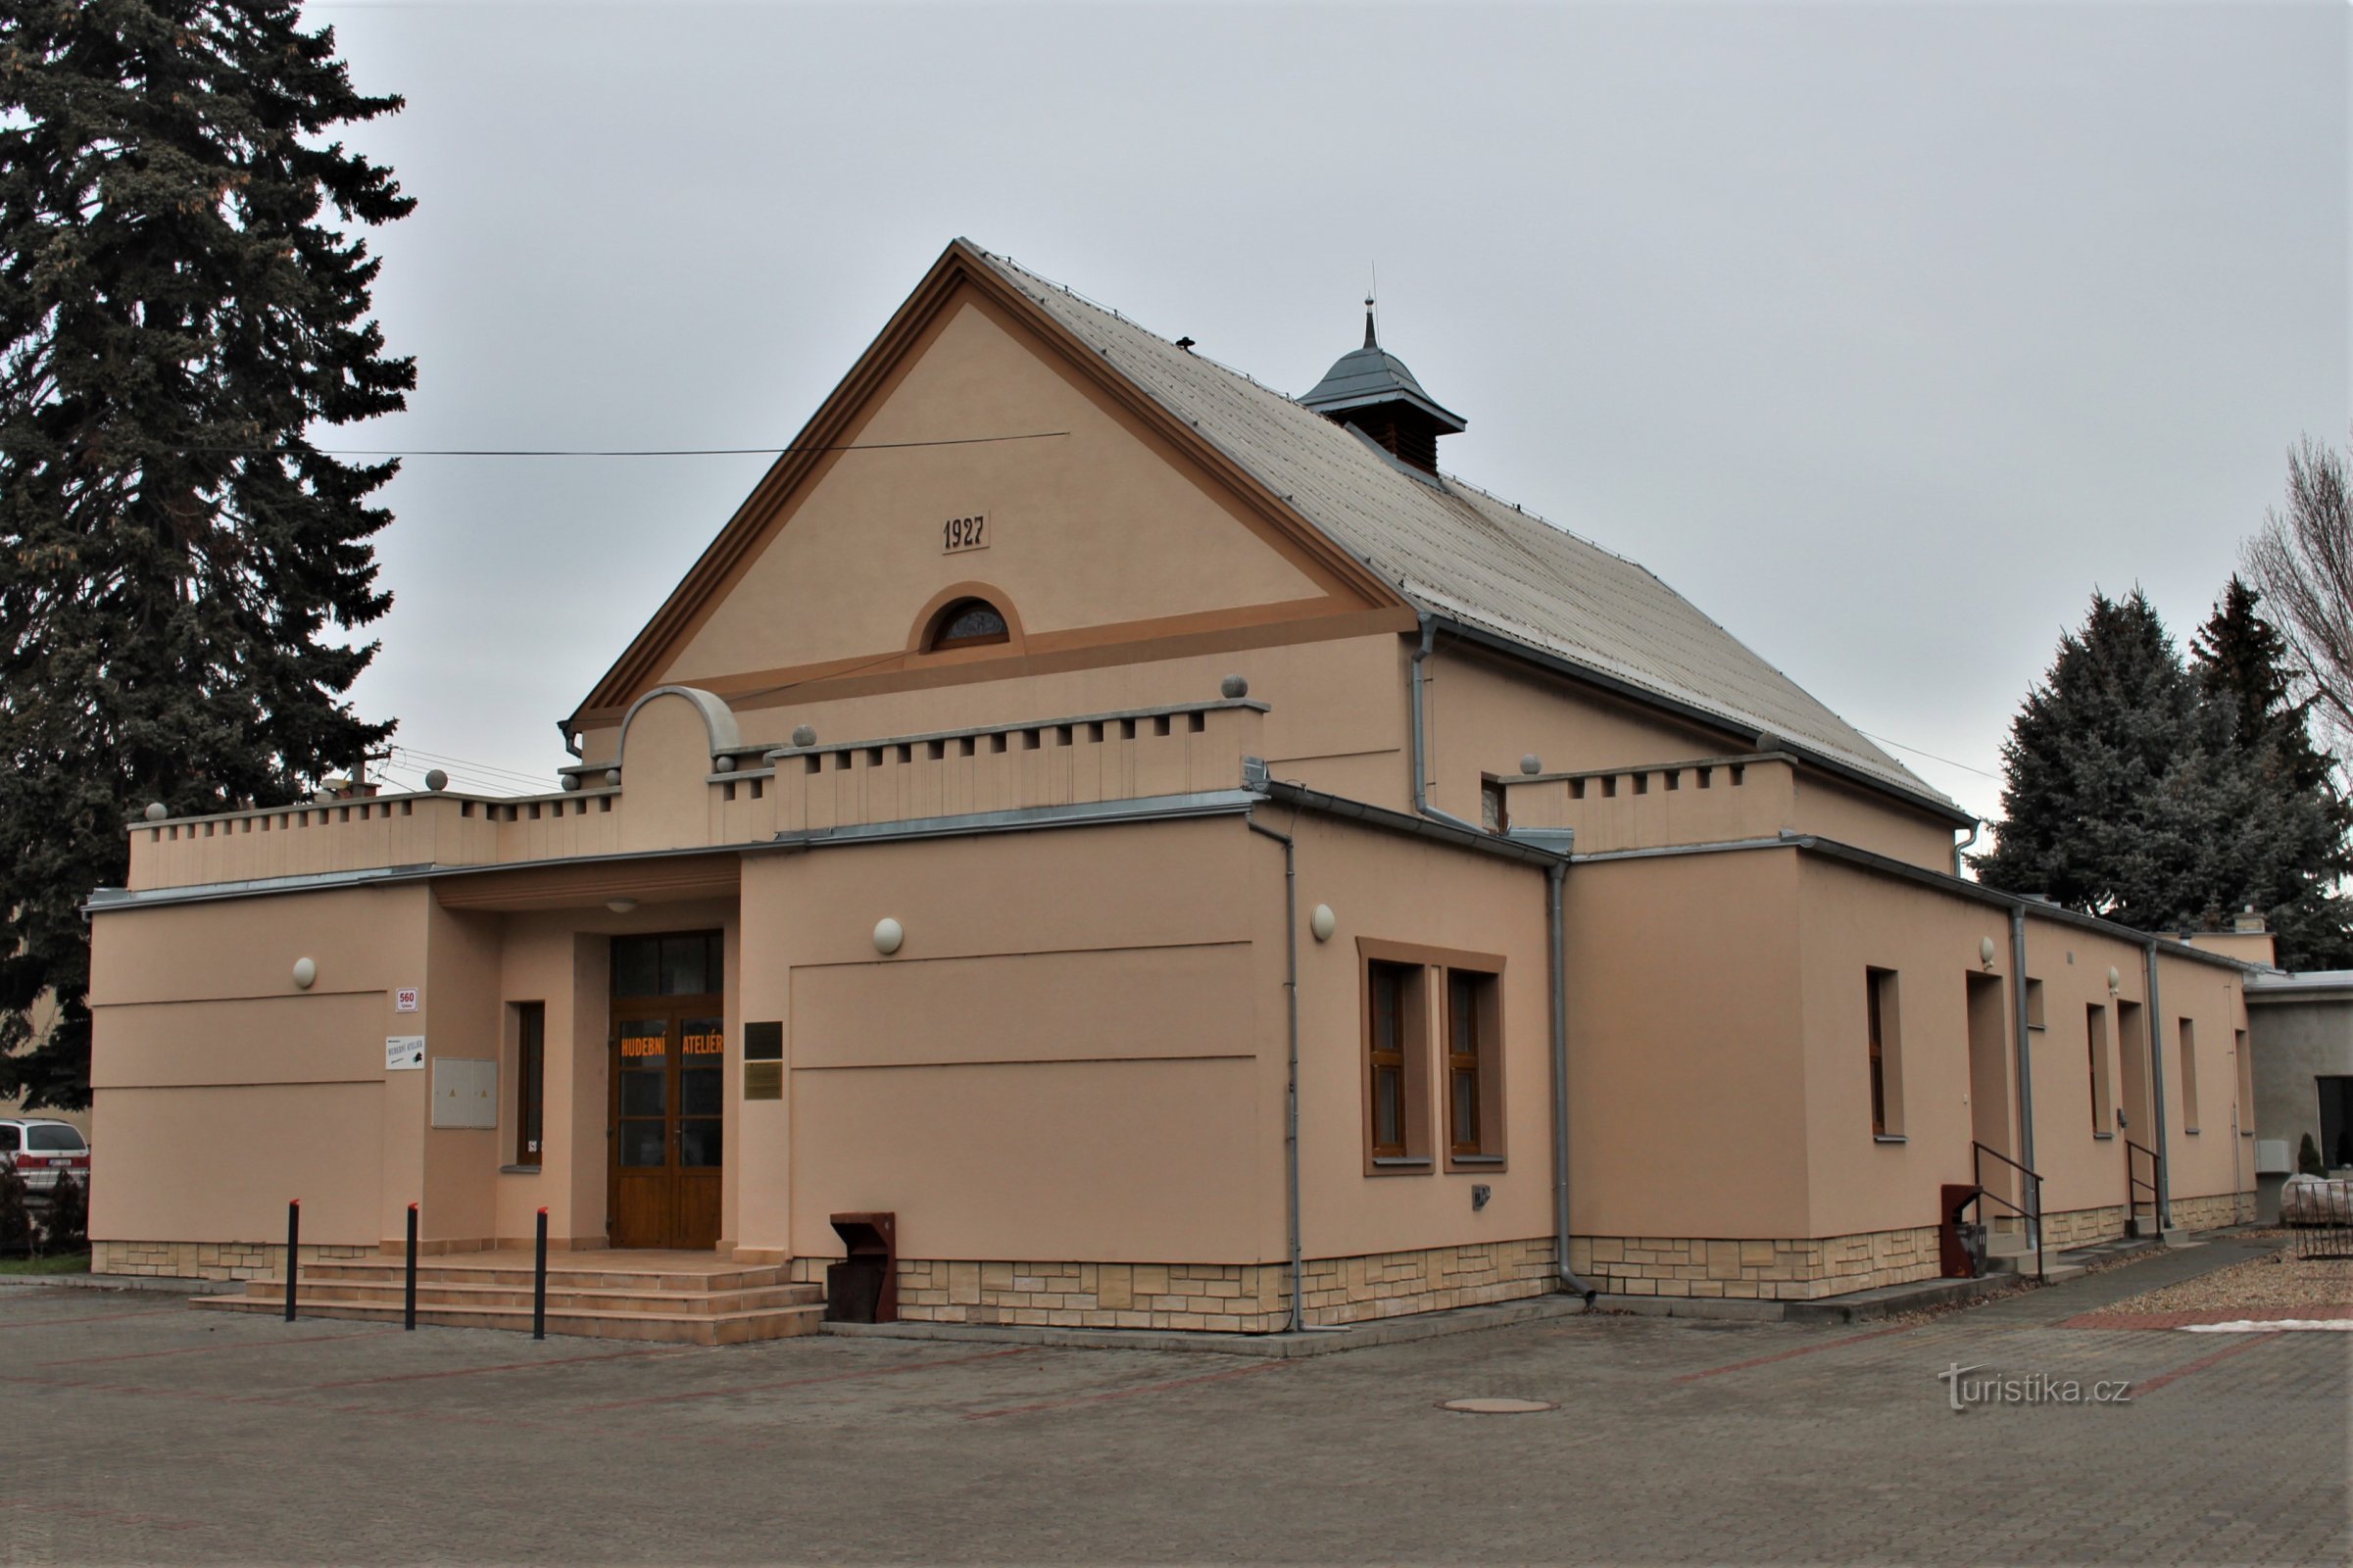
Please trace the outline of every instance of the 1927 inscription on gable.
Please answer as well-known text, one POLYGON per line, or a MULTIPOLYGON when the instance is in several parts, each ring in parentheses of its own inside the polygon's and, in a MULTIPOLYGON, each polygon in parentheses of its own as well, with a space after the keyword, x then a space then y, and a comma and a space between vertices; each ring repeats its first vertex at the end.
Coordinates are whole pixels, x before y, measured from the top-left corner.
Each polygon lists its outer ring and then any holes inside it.
POLYGON ((986 513, 977 513, 952 518, 945 522, 942 529, 943 553, 955 553, 988 548, 988 518, 986 513))

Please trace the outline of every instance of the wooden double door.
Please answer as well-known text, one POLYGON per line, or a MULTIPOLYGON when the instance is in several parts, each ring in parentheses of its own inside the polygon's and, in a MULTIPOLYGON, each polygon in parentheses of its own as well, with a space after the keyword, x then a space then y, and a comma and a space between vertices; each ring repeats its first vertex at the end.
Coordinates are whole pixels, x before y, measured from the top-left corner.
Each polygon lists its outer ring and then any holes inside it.
POLYGON ((611 1242, 616 1248, 709 1249, 720 1239, 724 1156, 725 1031, 720 996, 713 994, 614 1001, 611 1108, 612 1149, 611 1242))

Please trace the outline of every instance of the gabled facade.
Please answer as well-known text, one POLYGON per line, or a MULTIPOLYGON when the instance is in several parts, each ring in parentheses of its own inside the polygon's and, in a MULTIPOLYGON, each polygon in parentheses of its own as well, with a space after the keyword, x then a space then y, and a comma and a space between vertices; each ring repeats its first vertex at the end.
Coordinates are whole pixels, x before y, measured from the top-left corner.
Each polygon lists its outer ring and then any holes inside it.
POLYGON ((1371 340, 1295 401, 961 241, 952 245, 663 606, 563 723, 577 760, 549 796, 502 801, 442 792, 133 824, 131 886, 94 896, 99 1266, 179 1272, 250 1268, 294 1195, 323 1257, 396 1247, 413 1201, 428 1247, 456 1252, 523 1239, 543 1206, 560 1249, 695 1248, 821 1282, 839 1212, 895 1213, 903 1314, 959 1320, 1269 1330, 1587 1287, 1618 1294, 1810 1298, 1936 1273, 1948 1185, 1985 1185, 1984 1214, 2025 1244, 2119 1233, 2132 1215, 2228 1219, 2253 1181, 2234 1136, 2183 1125, 2157 1038, 2186 1038, 2205 1103, 2235 1092, 2241 968, 2225 958, 1988 893, 1952 875, 1963 813, 1644 570, 1423 463, 1458 419, 1371 340), (249 1130, 221 1169, 220 1117, 249 1130))

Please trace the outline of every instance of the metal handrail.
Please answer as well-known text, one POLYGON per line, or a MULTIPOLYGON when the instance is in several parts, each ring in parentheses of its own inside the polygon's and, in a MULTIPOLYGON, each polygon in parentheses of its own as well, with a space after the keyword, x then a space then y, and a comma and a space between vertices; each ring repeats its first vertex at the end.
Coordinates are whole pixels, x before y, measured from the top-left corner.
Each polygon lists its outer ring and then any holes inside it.
POLYGON ((1978 1190, 1977 1201, 1989 1199, 2016 1213, 2028 1222, 2035 1253, 2038 1282, 2046 1282, 2045 1250, 2042 1234, 2042 1175, 1983 1143, 1973 1141, 1973 1183, 1978 1190), (1999 1194, 1987 1190, 1983 1181, 1982 1160, 1987 1154, 2027 1177, 2029 1206, 2022 1206, 1999 1194))
POLYGON ((2162 1237, 2164 1218, 2160 1199, 2164 1156, 2156 1151, 2128 1138, 2124 1139, 2128 1152, 2128 1216, 2132 1217, 2139 1201, 2137 1191, 2146 1189, 2152 1217, 2162 1237), (2136 1152, 2150 1159, 2150 1179, 2144 1182, 2136 1175, 2132 1155, 2136 1152))

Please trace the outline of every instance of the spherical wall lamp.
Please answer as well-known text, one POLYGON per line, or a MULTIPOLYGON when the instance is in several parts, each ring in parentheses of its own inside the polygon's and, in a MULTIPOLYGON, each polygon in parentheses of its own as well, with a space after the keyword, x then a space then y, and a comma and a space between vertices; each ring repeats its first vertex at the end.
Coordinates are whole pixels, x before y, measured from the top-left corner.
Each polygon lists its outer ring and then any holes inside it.
POLYGON ((887 956, 895 954, 902 948, 905 938, 904 928, 896 918, 885 917, 878 921, 873 930, 872 941, 877 953, 887 956))
POLYGON ((2110 966, 2107 972, 2107 987, 2112 994, 2119 991, 2121 982, 2120 971, 2114 966, 2110 966))
POLYGON ((1318 904, 1310 914, 1310 931, 1318 943, 1329 941, 1336 930, 1336 914, 1328 904, 1318 904))
POLYGON ((313 987, 317 978, 317 965, 314 959, 308 956, 301 956, 296 959, 292 967, 292 979, 296 989, 307 991, 313 987))
POLYGON ((1993 939, 1989 936, 1981 939, 1980 955, 1982 967, 1987 970, 1993 969, 1997 950, 1993 939))

